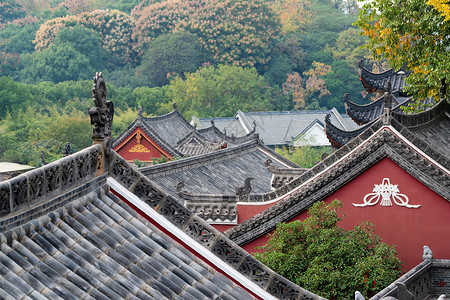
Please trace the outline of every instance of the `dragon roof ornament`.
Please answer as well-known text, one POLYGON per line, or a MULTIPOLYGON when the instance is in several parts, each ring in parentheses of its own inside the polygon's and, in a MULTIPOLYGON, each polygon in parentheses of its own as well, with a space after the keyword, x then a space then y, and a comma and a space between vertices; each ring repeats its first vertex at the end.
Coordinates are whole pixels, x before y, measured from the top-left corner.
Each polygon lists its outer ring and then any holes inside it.
POLYGON ((90 108, 88 112, 90 116, 91 124, 94 125, 92 137, 94 144, 97 143, 106 142, 108 149, 111 145, 112 137, 111 131, 114 114, 114 107, 112 102, 106 100, 107 95, 107 91, 105 81, 101 72, 97 72, 94 78, 94 82, 92 90, 93 97, 93 101, 95 106, 90 108))

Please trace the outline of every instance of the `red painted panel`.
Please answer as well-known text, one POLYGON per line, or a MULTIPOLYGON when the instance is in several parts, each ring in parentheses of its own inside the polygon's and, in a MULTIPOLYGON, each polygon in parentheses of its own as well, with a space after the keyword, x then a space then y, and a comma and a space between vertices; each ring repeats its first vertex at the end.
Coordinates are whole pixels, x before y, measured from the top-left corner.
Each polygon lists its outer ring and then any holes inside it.
MULTIPOLYGON (((423 245, 428 245, 432 250, 435 258, 450 258, 450 240, 447 236, 450 225, 450 203, 428 188, 389 159, 385 158, 370 168, 324 200, 328 202, 338 198, 343 204, 342 212, 347 216, 341 222, 342 227, 348 229, 362 222, 367 220, 375 224, 376 234, 380 235, 388 244, 397 245, 397 252, 404 263, 404 267, 407 271, 422 261, 423 245), (375 206, 355 207, 351 203, 363 203, 364 196, 373 191, 375 184, 381 184, 384 178, 389 178, 391 184, 398 185, 399 192, 408 196, 410 205, 422 205, 418 208, 409 208, 397 206, 394 202, 391 206, 381 206, 379 201, 375 206)), ((254 252, 256 246, 262 245, 268 240, 265 236, 242 247, 249 252, 254 252)), ((292 219, 303 219, 307 217, 306 212, 292 219)))
POLYGON ((211 224, 211 226, 212 226, 216 229, 221 232, 223 232, 235 226, 235 225, 218 224, 211 224))
POLYGON ((275 203, 260 205, 255 205, 239 204, 237 205, 238 219, 238 224, 240 224, 268 208, 277 202, 273 202, 275 203))
POLYGON ((170 155, 162 149, 151 139, 138 127, 136 130, 119 145, 114 149, 116 152, 128 161, 132 161, 136 159, 147 162, 151 161, 153 157, 160 158, 161 156, 170 157, 170 155), (140 134, 139 143, 138 142, 137 136, 138 132, 140 134))

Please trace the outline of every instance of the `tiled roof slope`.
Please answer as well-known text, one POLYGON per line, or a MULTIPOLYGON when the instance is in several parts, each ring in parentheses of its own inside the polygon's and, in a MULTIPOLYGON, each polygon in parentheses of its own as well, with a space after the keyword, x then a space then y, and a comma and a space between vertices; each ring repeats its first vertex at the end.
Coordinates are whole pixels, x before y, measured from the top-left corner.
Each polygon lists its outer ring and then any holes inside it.
POLYGON ((252 188, 252 193, 263 193, 271 190, 270 186, 272 175, 265 167, 265 161, 270 157, 276 166, 294 168, 298 166, 278 154, 255 139, 255 140, 208 154, 174 161, 159 165, 150 166, 139 170, 150 179, 163 187, 170 195, 177 195, 176 187, 178 183, 184 182, 187 190, 194 194, 217 194, 234 195, 237 187, 242 186, 246 177, 253 177, 252 188))
MULTIPOLYGON (((305 132, 306 129, 317 121, 324 123, 326 114, 330 114, 333 121, 339 128, 347 130, 353 130, 360 127, 347 116, 343 116, 333 108, 332 110, 316 111, 283 111, 261 112, 238 112, 235 117, 229 118, 222 118, 214 119, 214 125, 222 131, 226 130, 227 135, 233 133, 237 136, 241 135, 246 132, 238 117, 245 119, 245 124, 256 124, 255 132, 258 133, 263 142, 267 145, 285 145, 291 143, 292 139, 305 132)), ((199 128, 205 128, 212 119, 199 119, 199 128)))
POLYGON ((439 296, 443 294, 450 295, 450 286, 445 281, 450 277, 450 260, 446 259, 433 259, 432 254, 430 258, 424 257, 422 262, 388 286, 369 299, 372 300, 377 300, 384 299, 387 297, 394 297, 400 300, 403 292, 407 291, 412 294, 415 299, 438 299, 439 296))
POLYGON ((126 189, 132 193, 145 203, 145 205, 154 210, 175 226, 182 231, 232 268, 278 299, 298 299, 309 300, 322 298, 309 292, 280 276, 269 269, 225 236, 209 225, 203 220, 183 206, 177 199, 165 193, 162 188, 150 180, 136 169, 132 168, 123 158, 115 153, 109 162, 110 175, 122 185, 126 189))
POLYGON ((199 130, 204 129, 210 126, 211 120, 214 124, 220 131, 229 135, 239 136, 243 136, 247 134, 245 130, 240 123, 237 117, 233 117, 209 118, 204 118, 198 119, 197 127, 199 130))
MULTIPOLYGON (((381 97, 373 102, 365 105, 361 105, 354 103, 349 100, 349 95, 345 93, 344 100, 344 104, 346 111, 347 115, 353 119, 357 124, 361 125, 366 124, 380 117, 384 110, 385 100, 384 96, 381 97)), ((407 97, 401 96, 399 92, 396 91, 392 93, 392 101, 391 108, 395 111, 400 111, 400 107, 407 105, 411 101, 412 97, 407 97)))
POLYGON ((289 143, 308 126, 317 119, 322 122, 323 122, 327 114, 331 114, 331 118, 333 119, 333 123, 338 124, 343 129, 347 129, 347 123, 341 124, 341 120, 336 117, 336 113, 340 116, 339 113, 329 110, 325 110, 323 111, 299 111, 277 112, 250 112, 244 113, 246 118, 247 118, 251 124, 254 121, 257 125, 257 131, 263 141, 267 145, 283 145, 289 143))
MULTIPOLYGON (((96 145, 37 169, 0 183, 0 299, 11 299, 251 299, 255 295, 269 295, 281 299, 321 299, 273 272, 183 206, 173 197, 167 194, 156 184, 152 182, 113 151, 107 149, 105 142, 96 145), (116 184, 128 194, 124 196, 116 190, 109 192, 106 182, 116 184), (206 256, 199 256, 190 248, 182 246, 182 242, 194 245, 206 256), (147 211, 151 211, 159 218, 153 220, 147 211), (129 202, 132 194, 134 203, 129 202), (159 225, 164 220, 166 226, 159 225)), ((266 299, 271 297, 257 296, 266 299)))
POLYGON ((359 76, 362 83, 366 90, 370 93, 374 93, 378 91, 384 92, 388 82, 391 85, 392 91, 398 91, 402 92, 405 84, 405 79, 410 74, 402 70, 395 72, 393 68, 380 73, 374 73, 370 71, 363 66, 363 61, 361 60, 358 65, 359 69, 359 76))
POLYGON ((92 193, 71 203, 70 207, 58 209, 48 216, 38 219, 33 226, 22 228, 8 240, 3 234, 0 255, 0 298, 24 299, 25 295, 33 299, 175 299, 252 299, 253 297, 226 277, 217 273, 141 217, 127 205, 116 198, 102 193, 92 193))
POLYGON ((220 130, 213 121, 212 126, 205 128, 199 129, 198 132, 204 137, 210 141, 221 141, 225 142, 230 146, 239 144, 255 139, 255 127, 248 134, 236 135, 233 133, 225 133, 220 130))
POLYGON ((223 133, 216 127, 212 123, 212 126, 198 130, 186 121, 174 104, 174 110, 165 115, 154 117, 144 117, 140 109, 138 116, 113 142, 113 147, 119 146, 136 128, 141 127, 147 135, 166 151, 173 156, 177 156, 181 157, 198 155, 211 152, 222 148, 223 144, 230 145, 235 145, 253 139, 254 130, 247 134, 237 137, 223 133))
POLYGON ((382 159, 387 156, 398 165, 445 199, 450 200, 450 155, 448 148, 449 115, 446 111, 447 104, 445 100, 441 100, 441 102, 433 108, 415 116, 407 116, 398 112, 389 117, 390 125, 382 123, 387 121, 380 118, 372 124, 368 128, 320 163, 286 185, 271 193, 277 195, 281 200, 266 210, 237 226, 226 231, 225 234, 238 244, 243 245, 275 229, 277 223, 288 221, 308 208, 314 203, 323 199, 357 176, 362 172, 382 159), (418 154, 418 149, 437 163, 435 163, 418 154), (407 121, 415 125, 410 129, 401 123, 407 121))

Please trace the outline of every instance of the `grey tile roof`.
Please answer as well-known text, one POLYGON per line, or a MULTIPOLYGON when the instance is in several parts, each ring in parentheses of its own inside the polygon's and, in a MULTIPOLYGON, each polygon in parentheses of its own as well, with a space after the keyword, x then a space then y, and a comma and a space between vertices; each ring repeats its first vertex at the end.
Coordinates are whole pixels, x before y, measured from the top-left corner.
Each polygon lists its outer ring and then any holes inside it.
POLYGON ((314 299, 321 299, 276 274, 180 204, 113 151, 105 155, 103 144, 99 144, 37 169, 0 183, 0 299, 254 299, 239 276, 251 281, 255 288, 281 299, 288 296, 297 299, 304 296, 314 299), (204 247, 206 258, 175 240, 180 233, 168 230, 157 221, 135 206, 127 204, 132 194, 138 197, 137 201, 158 216, 185 234, 184 241, 188 240, 192 247, 204 247), (121 187, 128 194, 120 199, 108 191, 107 180, 121 187), (219 273, 230 268, 238 274, 224 276, 219 273), (228 267, 218 267, 217 260, 228 267))
MULTIPOLYGON (((384 110, 385 104, 385 99, 384 95, 375 101, 365 105, 360 105, 353 102, 349 100, 348 94, 346 94, 344 98, 344 104, 346 111, 347 115, 357 123, 361 125, 366 124, 376 119, 382 115, 384 110)), ((412 101, 412 97, 402 97, 398 91, 392 93, 392 104, 391 108, 395 111, 400 111, 401 106, 405 106, 412 101)))
POLYGON ((312 123, 315 122, 316 119, 323 123, 327 114, 331 114, 334 123, 341 128, 344 129, 344 128, 340 121, 336 116, 337 111, 327 110, 322 111, 300 111, 278 112, 250 112, 244 113, 246 118, 251 122, 255 121, 257 125, 256 130, 259 133, 262 140, 266 145, 281 145, 288 144, 301 133, 312 123))
POLYGON ((41 222, 27 233, 1 244, 0 261, 0 295, 21 299, 26 296, 35 299, 172 299, 178 296, 184 299, 212 299, 216 298, 239 299, 252 299, 253 297, 226 277, 213 270, 140 216, 125 203, 110 195, 90 193, 84 201, 70 210, 61 210, 55 213, 49 222, 41 222))
POLYGON ((213 120, 215 126, 221 131, 225 133, 230 136, 233 134, 235 137, 245 136, 247 133, 240 123, 237 117, 223 117, 221 118, 202 118, 198 119, 198 130, 202 129, 207 128, 211 126, 211 120, 213 120))
POLYGON ((359 76, 362 83, 365 88, 369 93, 373 93, 377 91, 385 92, 386 87, 388 82, 390 83, 392 91, 398 91, 402 92, 405 85, 405 80, 409 74, 409 73, 402 70, 396 71, 392 69, 387 70, 380 73, 374 73, 370 71, 363 66, 363 61, 360 61, 359 66, 359 76))
POLYGON ((279 222, 286 222, 304 211, 315 202, 323 200, 325 196, 335 191, 384 157, 388 157, 413 176, 445 199, 450 200, 450 174, 450 154, 448 150, 448 141, 450 126, 447 101, 442 100, 435 108, 415 115, 407 115, 393 112, 390 118, 391 126, 399 133, 400 137, 384 124, 381 118, 375 121, 365 130, 317 165, 282 187, 268 194, 268 198, 284 197, 283 199, 259 214, 225 232, 229 237, 239 245, 243 245, 273 230, 279 222), (417 159, 416 147, 440 165, 437 165, 424 159, 417 159), (305 181, 315 178, 306 185, 305 181), (352 151, 352 155, 344 156, 352 151))
POLYGON ((388 286, 369 299, 374 300, 385 299, 385 297, 393 297, 400 299, 402 291, 398 288, 400 284, 417 299, 437 299, 441 294, 450 295, 450 287, 449 283, 450 273, 450 260, 446 259, 434 259, 425 259, 419 264, 388 286))
MULTIPOLYGON (((235 117, 214 119, 214 124, 221 130, 226 129, 227 134, 233 133, 237 136, 244 135, 246 131, 237 117, 244 118, 248 128, 252 127, 251 123, 255 122, 256 126, 255 132, 258 133, 262 141, 267 145, 287 145, 295 138, 304 132, 308 128, 317 121, 324 123, 326 115, 330 113, 333 123, 341 129, 352 130, 360 127, 347 116, 343 116, 334 109, 330 110, 316 111, 283 111, 261 112, 238 112, 235 117)), ((199 128, 205 128, 210 123, 211 119, 199 119, 199 128)))
POLYGON ((256 140, 201 156, 193 157, 144 168, 139 170, 150 179, 163 187, 170 195, 177 195, 176 187, 178 183, 184 182, 186 190, 194 194, 205 194, 234 195, 237 187, 243 186, 245 178, 249 177, 253 177, 252 186, 254 193, 263 193, 271 190, 271 182, 272 174, 265 168, 265 161, 270 157, 276 166, 281 167, 299 167, 294 164, 263 145, 256 140))
POLYGON ((172 112, 162 116, 152 117, 143 117, 140 111, 138 117, 113 141, 113 147, 117 147, 130 136, 135 129, 139 127, 143 129, 146 134, 161 147, 173 156, 186 157, 212 152, 222 148, 224 142, 230 146, 239 144, 254 139, 254 131, 240 135, 235 135, 232 133, 227 134, 223 132, 217 127, 213 125, 197 130, 192 125, 188 123, 176 108, 172 112))

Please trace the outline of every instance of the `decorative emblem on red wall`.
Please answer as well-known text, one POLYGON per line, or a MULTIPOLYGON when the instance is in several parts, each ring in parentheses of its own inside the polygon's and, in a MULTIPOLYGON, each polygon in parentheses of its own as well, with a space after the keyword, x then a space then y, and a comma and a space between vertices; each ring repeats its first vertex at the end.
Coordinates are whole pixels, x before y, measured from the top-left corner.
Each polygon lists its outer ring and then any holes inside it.
POLYGON ((398 186, 391 184, 389 178, 384 178, 381 184, 375 184, 375 186, 372 193, 367 194, 363 199, 364 203, 362 204, 358 204, 352 203, 356 207, 363 207, 376 205, 380 201, 380 206, 393 206, 392 201, 399 206, 403 206, 409 208, 417 208, 422 205, 409 205, 409 198, 405 195, 400 193, 398 186))

